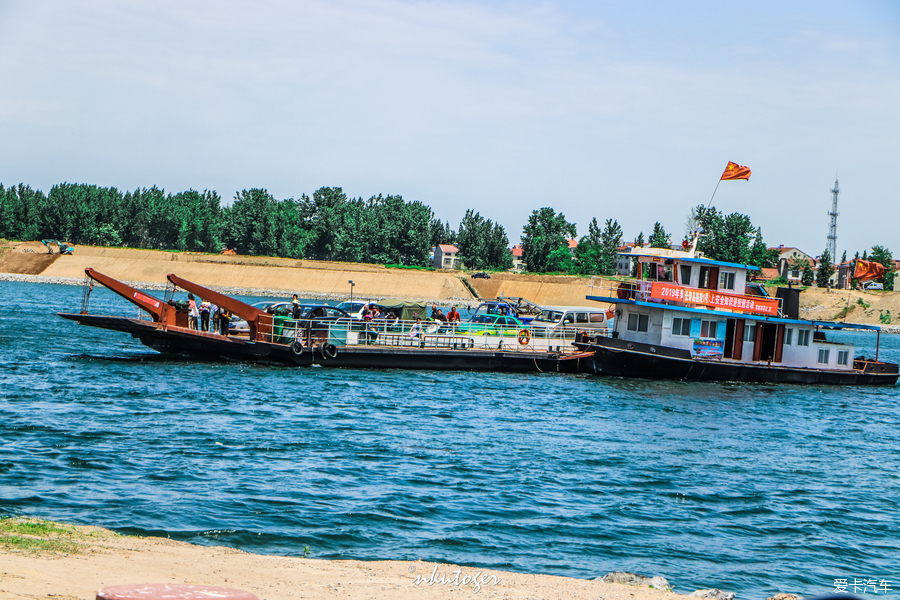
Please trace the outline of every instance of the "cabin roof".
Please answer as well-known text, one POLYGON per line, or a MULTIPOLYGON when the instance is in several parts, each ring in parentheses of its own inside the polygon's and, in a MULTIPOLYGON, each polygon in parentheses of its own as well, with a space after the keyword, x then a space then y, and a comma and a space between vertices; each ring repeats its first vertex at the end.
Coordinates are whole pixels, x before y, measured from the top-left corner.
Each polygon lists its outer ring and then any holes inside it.
POLYGON ((647 254, 626 252, 617 253, 622 256, 637 257, 660 258, 670 259, 676 261, 690 263, 695 263, 703 265, 720 266, 750 270, 760 270, 757 266, 726 262, 724 261, 718 261, 703 257, 689 257, 687 253, 669 254, 647 254))

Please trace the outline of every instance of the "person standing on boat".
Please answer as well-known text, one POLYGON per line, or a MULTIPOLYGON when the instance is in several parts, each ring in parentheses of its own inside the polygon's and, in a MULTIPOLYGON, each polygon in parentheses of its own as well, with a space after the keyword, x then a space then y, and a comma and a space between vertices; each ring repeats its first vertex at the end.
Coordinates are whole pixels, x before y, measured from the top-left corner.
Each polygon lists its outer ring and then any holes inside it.
POLYGON ((229 330, 230 314, 227 309, 223 308, 219 308, 219 323, 220 329, 219 333, 224 336, 228 336, 229 330))
POLYGON ((199 309, 200 321, 200 329, 205 332, 209 331, 210 313, 210 303, 207 301, 203 301, 200 305, 199 309))
POLYGON ((453 329, 455 331, 457 325, 461 320, 460 314, 457 311, 457 307, 453 306, 446 316, 446 321, 453 329))
POLYGON ((209 311, 210 317, 210 332, 215 332, 219 331, 219 307, 211 302, 209 311))
POLYGON ((409 332, 410 338, 422 338, 423 334, 423 330, 421 320, 416 314, 415 321, 409 332))
POLYGON ((188 295, 189 323, 189 328, 194 329, 198 329, 198 324, 199 312, 195 298, 191 292, 188 295))
POLYGON ((301 308, 297 293, 294 293, 292 299, 292 317, 295 319, 299 319, 301 314, 301 308))

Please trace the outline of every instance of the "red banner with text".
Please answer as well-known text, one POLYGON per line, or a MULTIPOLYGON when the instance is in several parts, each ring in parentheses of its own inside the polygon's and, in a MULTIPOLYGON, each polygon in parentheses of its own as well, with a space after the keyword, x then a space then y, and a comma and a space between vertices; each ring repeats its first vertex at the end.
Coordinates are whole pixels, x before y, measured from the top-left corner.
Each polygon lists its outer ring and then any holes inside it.
POLYGON ((690 288, 664 283, 654 282, 651 291, 651 298, 715 307, 719 307, 774 316, 778 315, 778 299, 723 293, 714 290, 690 288))

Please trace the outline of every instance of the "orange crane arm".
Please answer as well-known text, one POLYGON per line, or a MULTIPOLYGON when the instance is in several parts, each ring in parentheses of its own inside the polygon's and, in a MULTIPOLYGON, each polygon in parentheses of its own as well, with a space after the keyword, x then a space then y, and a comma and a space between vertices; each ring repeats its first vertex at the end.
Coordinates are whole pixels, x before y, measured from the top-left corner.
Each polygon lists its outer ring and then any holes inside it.
POLYGON ((268 314, 263 311, 255 307, 220 293, 179 277, 170 273, 167 277, 169 281, 181 288, 215 304, 221 308, 223 308, 248 321, 255 320, 258 316, 268 314))
POLYGON ((208 300, 220 307, 246 320, 250 329, 249 335, 250 341, 265 341, 272 332, 272 321, 268 313, 250 305, 172 274, 166 276, 170 282, 187 291, 197 295, 204 300, 208 300))
POLYGON ((136 289, 110 277, 98 272, 91 268, 86 268, 85 272, 87 276, 103 285, 147 312, 152 316, 155 322, 159 322, 163 315, 166 305, 161 301, 136 289))

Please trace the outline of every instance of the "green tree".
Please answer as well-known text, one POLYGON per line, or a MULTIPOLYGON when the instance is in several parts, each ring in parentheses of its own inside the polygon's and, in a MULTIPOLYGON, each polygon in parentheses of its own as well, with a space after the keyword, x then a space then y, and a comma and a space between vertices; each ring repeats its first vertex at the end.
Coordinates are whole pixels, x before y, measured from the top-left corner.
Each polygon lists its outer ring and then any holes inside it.
POLYGON ((644 235, 642 230, 634 240, 634 243, 637 248, 642 248, 645 243, 644 235))
POLYGON ((530 272, 546 272, 562 265, 564 256, 560 249, 569 254, 567 238, 574 238, 576 234, 575 224, 567 222, 563 213, 557 214, 555 210, 549 207, 546 207, 533 211, 523 229, 523 234, 521 238, 523 249, 523 258, 530 272))
POLYGON ((847 262, 847 252, 848 251, 844 250, 842 255, 840 264, 843 264, 847 262))
POLYGON ((476 269, 487 269, 508 270, 512 265, 512 256, 508 249, 509 242, 504 228, 491 220, 483 218, 479 213, 469 209, 460 223, 457 235, 457 242, 460 260, 467 268, 476 269))
POLYGON ((885 290, 893 290, 895 275, 894 264, 891 251, 888 248, 877 245, 872 247, 872 251, 870 255, 871 260, 879 263, 883 265, 885 269, 885 274, 883 280, 885 290))
POLYGON ((669 236, 666 233, 662 225, 657 221, 654 225, 653 231, 650 236, 649 240, 651 248, 670 248, 669 236))
POLYGON ((805 286, 811 286, 814 280, 814 273, 812 268, 810 264, 806 263, 803 268, 801 278, 801 284, 805 286))
POLYGON ((600 275, 614 275, 616 271, 617 253, 622 242, 623 232, 617 221, 608 218, 602 232, 595 217, 589 225, 588 235, 581 238, 576 250, 579 271, 583 274, 600 275))
POLYGON ((829 250, 826 249, 821 256, 819 262, 819 266, 816 275, 816 282, 819 288, 827 288, 830 277, 834 274, 835 270, 829 250))

